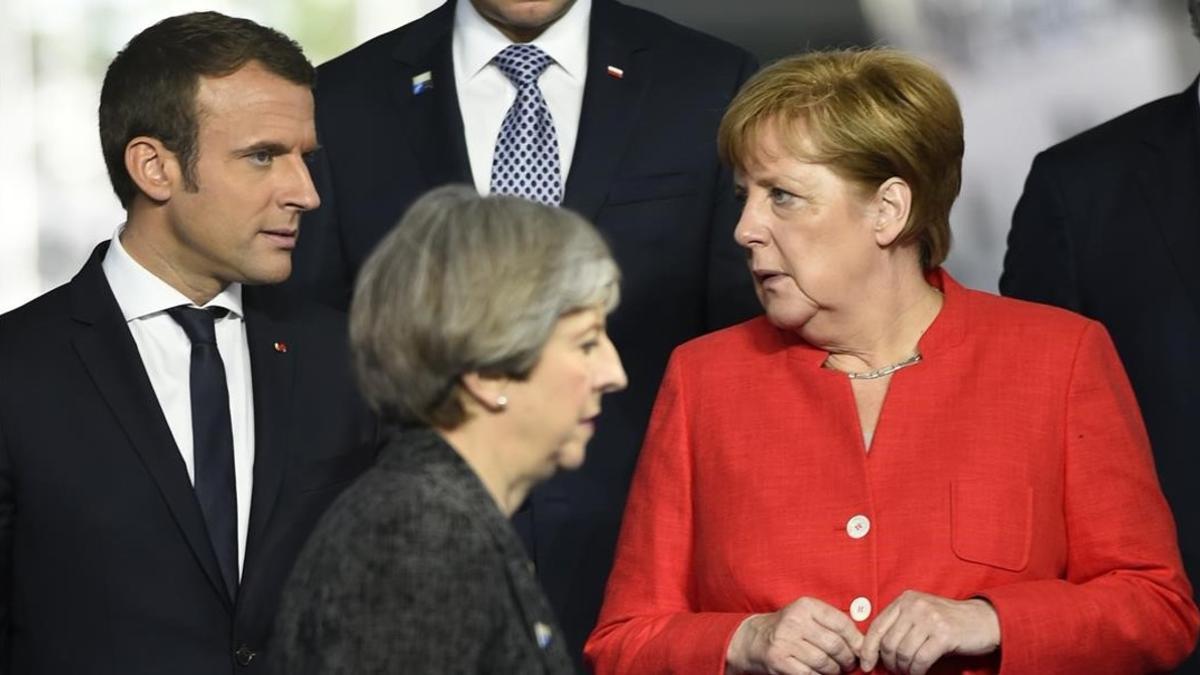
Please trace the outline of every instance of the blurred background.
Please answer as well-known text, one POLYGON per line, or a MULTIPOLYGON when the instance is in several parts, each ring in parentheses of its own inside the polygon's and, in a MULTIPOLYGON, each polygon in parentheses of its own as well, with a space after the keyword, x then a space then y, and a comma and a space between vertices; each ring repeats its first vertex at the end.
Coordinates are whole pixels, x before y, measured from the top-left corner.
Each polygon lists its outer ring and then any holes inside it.
MULTIPOLYGON (((1009 221, 1034 154, 1052 144, 1144 102, 1183 90, 1200 70, 1200 44, 1191 33, 1184 0, 754 0, 628 0, 643 7, 745 47, 765 62, 793 52, 826 47, 889 45, 909 50, 938 67, 957 90, 963 109, 967 136, 963 191, 952 215, 955 243, 948 267, 966 285, 994 291, 999 276, 1009 221)), ((248 17, 281 30, 298 40, 314 63, 320 63, 369 38, 415 19, 441 3, 435 0, 0 0, 0 128, 6 132, 0 155, 0 313, 70 279, 98 241, 108 238, 124 216, 106 178, 95 125, 99 88, 107 62, 133 34, 166 16, 205 8, 248 17)))

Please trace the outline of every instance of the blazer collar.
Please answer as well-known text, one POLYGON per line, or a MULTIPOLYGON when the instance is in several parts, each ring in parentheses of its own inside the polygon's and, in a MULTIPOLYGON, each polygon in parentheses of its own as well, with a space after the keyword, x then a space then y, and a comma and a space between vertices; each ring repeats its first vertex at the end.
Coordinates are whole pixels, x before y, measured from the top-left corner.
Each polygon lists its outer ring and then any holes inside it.
POLYGON ((106 242, 96 247, 87 263, 69 284, 71 315, 81 328, 73 338, 73 345, 86 370, 126 434, 134 450, 158 487, 168 508, 221 601, 232 613, 232 606, 205 528, 205 524, 182 458, 159 405, 136 345, 104 275, 101 264, 108 246, 106 242))
MULTIPOLYGON (((1146 222, 1154 224, 1174 265, 1175 270, 1195 310, 1200 314, 1200 273, 1195 272, 1195 261, 1200 252, 1200 102, 1197 97, 1198 78, 1182 93, 1163 102, 1168 106, 1160 119, 1147 126, 1141 147, 1143 153, 1135 160, 1139 184, 1145 197, 1146 222)), ((1148 228, 1144 235, 1152 237, 1153 231, 1148 228)))
POLYGON ((503 562, 512 597, 519 607, 530 639, 537 645, 547 672, 569 672, 571 661, 566 650, 565 637, 554 618, 553 612, 537 581, 533 567, 511 523, 499 509, 479 477, 453 448, 437 433, 427 428, 403 430, 394 442, 401 448, 405 461, 428 466, 441 465, 445 470, 438 473, 447 477, 458 491, 467 496, 464 502, 471 512, 472 518, 486 532, 494 544, 498 560, 503 562))
POLYGON ((255 450, 254 475, 250 517, 242 579, 243 586, 253 582, 259 567, 257 561, 287 467, 288 447, 298 439, 291 438, 295 362, 299 359, 319 359, 325 356, 318 354, 306 354, 304 337, 288 319, 288 304, 281 301, 267 302, 268 297, 282 296, 279 289, 267 287, 245 287, 243 296, 246 318, 247 339, 250 357, 255 420, 255 450))
POLYGON ((565 188, 563 206, 573 209, 591 220, 595 220, 615 176, 619 160, 624 155, 647 93, 654 84, 655 73, 650 39, 637 24, 623 16, 627 8, 611 0, 594 0, 589 30, 588 58, 582 109, 572 165, 565 188), (620 70, 619 77, 610 67, 620 70))
MULTIPOLYGON (((926 281, 944 294, 942 308, 918 341, 918 350, 924 359, 936 359, 943 353, 952 349, 963 341, 969 321, 969 295, 972 291, 962 286, 941 266, 925 274, 926 281)), ((830 353, 806 342, 791 331, 774 329, 778 342, 770 348, 785 350, 790 360, 804 370, 821 369, 830 353)))
POLYGON ((396 66, 396 78, 391 85, 393 101, 398 108, 410 110, 409 144, 429 188, 448 183, 472 183, 461 114, 457 97, 452 56, 452 36, 454 4, 451 0, 400 31, 398 41, 392 51, 396 66), (418 87, 418 83, 427 78, 425 85, 418 87))

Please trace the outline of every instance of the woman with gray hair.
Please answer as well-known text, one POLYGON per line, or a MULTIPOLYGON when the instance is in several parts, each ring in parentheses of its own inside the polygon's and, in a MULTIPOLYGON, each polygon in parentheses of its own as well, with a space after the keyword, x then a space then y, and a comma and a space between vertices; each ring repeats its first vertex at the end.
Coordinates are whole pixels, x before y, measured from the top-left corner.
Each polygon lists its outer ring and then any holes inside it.
POLYGON ((361 271, 350 312, 350 336, 355 368, 366 398, 380 415, 400 428, 383 446, 377 463, 333 503, 302 552, 282 599, 274 640, 279 673, 571 673, 572 663, 516 533, 507 520, 538 481, 581 465, 603 394, 624 388, 626 380, 618 354, 605 333, 605 315, 617 304, 619 273, 607 247, 592 227, 574 213, 510 197, 481 197, 468 187, 439 188, 420 199, 382 242, 361 271))

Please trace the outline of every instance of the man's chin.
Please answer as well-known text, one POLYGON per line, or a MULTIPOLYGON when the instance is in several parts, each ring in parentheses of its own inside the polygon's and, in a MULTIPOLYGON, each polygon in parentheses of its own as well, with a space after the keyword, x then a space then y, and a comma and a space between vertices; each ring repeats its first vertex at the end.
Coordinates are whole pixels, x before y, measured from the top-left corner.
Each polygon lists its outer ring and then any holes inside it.
POLYGON ((293 269, 289 255, 286 260, 286 263, 280 262, 276 264, 255 269, 244 275, 244 278, 239 281, 244 285, 268 285, 281 284, 289 279, 293 269))

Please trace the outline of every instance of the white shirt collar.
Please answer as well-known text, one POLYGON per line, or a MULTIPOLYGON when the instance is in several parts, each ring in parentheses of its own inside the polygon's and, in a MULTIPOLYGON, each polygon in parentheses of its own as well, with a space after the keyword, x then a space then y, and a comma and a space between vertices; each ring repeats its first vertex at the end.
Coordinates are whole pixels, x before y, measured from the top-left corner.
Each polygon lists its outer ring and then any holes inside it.
MULTIPOLYGON (((576 0, 568 11, 532 42, 550 56, 571 78, 583 82, 586 73, 588 38, 592 0, 576 0)), ((473 78, 486 67, 497 54, 513 42, 481 16, 470 0, 459 0, 456 4, 453 37, 453 46, 456 61, 462 65, 462 70, 473 78)))
MULTIPOLYGON (((120 235, 124 228, 122 224, 114 234, 102 264, 105 276, 127 322, 142 318, 181 305, 195 306, 189 298, 152 273, 131 257, 121 244, 120 235)), ((219 307, 228 310, 233 316, 242 317, 242 284, 231 283, 203 307, 219 307)))

